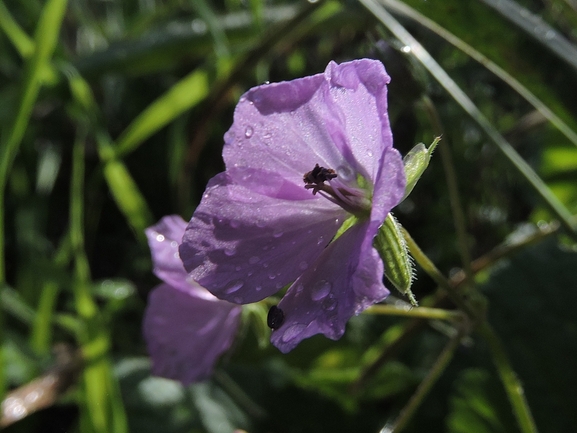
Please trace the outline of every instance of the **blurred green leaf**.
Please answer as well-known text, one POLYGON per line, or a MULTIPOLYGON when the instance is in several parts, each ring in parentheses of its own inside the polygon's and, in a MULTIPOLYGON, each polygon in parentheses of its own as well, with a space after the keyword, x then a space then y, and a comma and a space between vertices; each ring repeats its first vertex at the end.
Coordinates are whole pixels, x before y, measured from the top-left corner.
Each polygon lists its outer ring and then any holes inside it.
POLYGON ((187 76, 174 85, 163 95, 156 100, 147 108, 130 124, 117 141, 117 147, 116 152, 118 156, 123 156, 137 148, 139 145, 151 135, 178 117, 180 114, 196 105, 205 98, 209 91, 207 73, 202 70, 197 70, 187 76))
POLYGON ((20 54, 24 58, 30 57, 34 51, 34 42, 22 29, 14 19, 10 12, 5 5, 3 1, 0 1, 0 27, 6 34, 20 54))
POLYGON ((468 369, 461 373, 455 383, 455 392, 451 398, 450 403, 451 408, 446 422, 449 433, 509 433, 518 431, 513 418, 507 409, 509 405, 501 389, 498 380, 492 377, 487 371, 479 369, 468 369))

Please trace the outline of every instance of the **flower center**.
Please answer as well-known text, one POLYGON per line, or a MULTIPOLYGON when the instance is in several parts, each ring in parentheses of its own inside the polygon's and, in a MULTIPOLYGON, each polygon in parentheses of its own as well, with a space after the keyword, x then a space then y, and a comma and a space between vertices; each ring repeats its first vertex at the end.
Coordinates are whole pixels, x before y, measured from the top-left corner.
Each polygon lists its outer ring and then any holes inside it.
POLYGON ((340 206, 348 212, 359 217, 370 216, 371 203, 364 190, 347 186, 337 178, 338 174, 334 169, 322 167, 315 163, 315 167, 310 171, 304 174, 303 179, 306 189, 312 189, 313 195, 319 194, 334 203, 340 206), (332 184, 327 184, 324 182, 332 182, 332 184))

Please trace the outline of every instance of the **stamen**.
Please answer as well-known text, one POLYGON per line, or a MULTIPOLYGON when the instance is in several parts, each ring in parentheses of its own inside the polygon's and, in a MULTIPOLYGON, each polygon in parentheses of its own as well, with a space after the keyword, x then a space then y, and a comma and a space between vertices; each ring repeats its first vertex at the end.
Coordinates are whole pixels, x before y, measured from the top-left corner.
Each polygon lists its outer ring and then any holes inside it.
POLYGON ((336 171, 332 169, 319 166, 319 164, 315 164, 313 170, 304 174, 303 179, 306 189, 312 189, 313 196, 320 192, 323 197, 340 206, 348 212, 358 216, 370 214, 370 200, 367 200, 364 192, 356 188, 352 188, 337 179, 332 185, 324 184, 338 177, 336 171))

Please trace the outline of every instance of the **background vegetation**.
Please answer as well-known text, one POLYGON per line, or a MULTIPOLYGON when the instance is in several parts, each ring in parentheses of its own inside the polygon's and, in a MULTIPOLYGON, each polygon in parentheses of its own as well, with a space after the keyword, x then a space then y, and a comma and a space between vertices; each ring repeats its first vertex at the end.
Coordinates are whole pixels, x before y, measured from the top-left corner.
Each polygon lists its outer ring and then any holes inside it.
POLYGON ((359 0, 289 1, 275 0, 0 0, 0 395, 5 395, 2 423, 8 432, 230 432, 237 427, 252 432, 392 431, 423 432, 569 432, 577 430, 577 315, 577 234, 577 6, 576 0, 359 0), (423 306, 444 308, 450 312, 407 312, 386 308, 354 318, 340 342, 313 337, 286 356, 268 345, 262 308, 253 307, 235 345, 209 381, 188 387, 151 376, 140 325, 148 293, 156 284, 143 229, 171 212, 190 218, 209 178, 224 169, 220 153, 238 96, 252 86, 321 72, 330 60, 343 61, 362 57, 381 59, 392 77, 389 98, 396 147, 404 154, 418 142, 430 143, 437 134, 444 137, 426 174, 395 214, 425 254, 417 256, 416 297, 423 306), (12 405, 19 394, 26 406, 12 405))

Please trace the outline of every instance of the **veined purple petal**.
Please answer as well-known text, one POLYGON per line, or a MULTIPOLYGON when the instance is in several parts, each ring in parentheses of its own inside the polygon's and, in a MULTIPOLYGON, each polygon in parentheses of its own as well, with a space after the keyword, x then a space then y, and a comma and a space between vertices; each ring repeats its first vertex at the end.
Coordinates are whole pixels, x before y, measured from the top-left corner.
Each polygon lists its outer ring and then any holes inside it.
POLYGON ((242 307, 216 299, 208 300, 192 296, 167 284, 163 284, 156 287, 150 294, 144 317, 143 331, 149 353, 151 357, 153 374, 167 378, 181 381, 185 385, 207 378, 211 373, 218 357, 230 347, 237 331, 242 307))
POLYGON ((256 302, 272 294, 293 281, 312 264, 329 243, 344 220, 345 212, 339 207, 322 198, 313 200, 284 200, 257 193, 232 182, 226 171, 212 179, 202 200, 186 230, 180 252, 185 268, 190 271, 190 277, 221 299, 237 303, 256 302))
POLYGON ((272 333, 271 342, 284 353, 293 349, 300 341, 313 335, 321 333, 332 339, 339 339, 344 332, 347 321, 354 315, 376 302, 383 300, 389 293, 382 283, 383 268, 382 261, 372 247, 365 252, 362 248, 365 233, 369 226, 368 221, 351 228, 325 249, 313 266, 304 272, 289 289, 278 306, 284 313, 284 323, 272 333))

